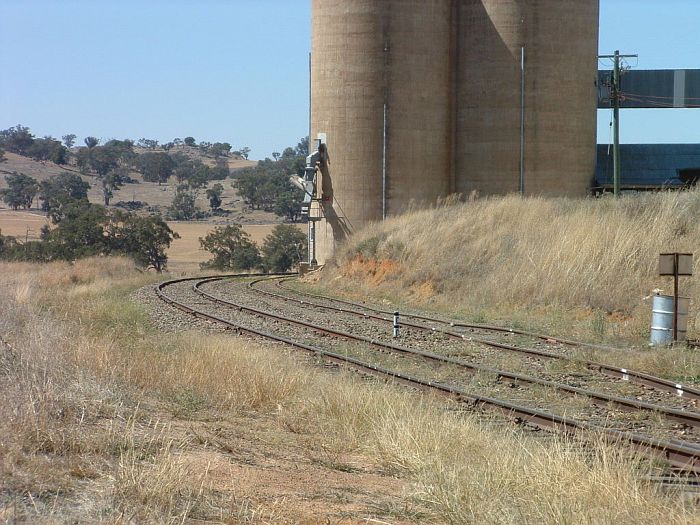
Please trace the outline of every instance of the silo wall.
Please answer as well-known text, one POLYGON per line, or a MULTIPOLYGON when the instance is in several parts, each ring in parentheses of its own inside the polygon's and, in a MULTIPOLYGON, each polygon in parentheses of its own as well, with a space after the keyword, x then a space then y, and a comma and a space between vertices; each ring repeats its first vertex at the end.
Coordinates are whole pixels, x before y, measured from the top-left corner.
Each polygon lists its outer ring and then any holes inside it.
POLYGON ((323 177, 323 217, 317 230, 317 258, 321 264, 344 236, 372 221, 404 211, 413 203, 419 205, 433 202, 450 191, 453 113, 450 94, 454 70, 452 11, 454 2, 448 0, 312 0, 311 132, 314 139, 319 132, 326 133, 329 161, 328 170, 323 177))
POLYGON ((458 17, 459 33, 458 38, 456 188, 460 193, 501 194, 518 191, 520 176, 521 69, 520 65, 521 47, 525 47, 525 96, 524 175, 526 194, 580 196, 585 195, 595 171, 597 49, 598 37, 598 0, 464 0, 459 3, 458 17))

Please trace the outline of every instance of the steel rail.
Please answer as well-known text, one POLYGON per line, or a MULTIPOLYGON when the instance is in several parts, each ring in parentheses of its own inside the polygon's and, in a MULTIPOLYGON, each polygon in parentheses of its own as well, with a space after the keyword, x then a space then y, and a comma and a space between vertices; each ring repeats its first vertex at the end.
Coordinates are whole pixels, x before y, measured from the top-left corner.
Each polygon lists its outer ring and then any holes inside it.
POLYGON ((613 404, 628 410, 640 410, 651 411, 671 420, 693 427, 700 427, 700 413, 672 408, 645 402, 634 399, 611 395, 525 375, 473 364, 456 358, 448 357, 429 352, 408 348, 353 334, 336 329, 285 316, 256 308, 246 306, 220 297, 201 289, 202 285, 222 280, 219 276, 197 280, 193 286, 195 292, 217 304, 288 323, 293 324, 319 332, 351 340, 363 342, 392 352, 410 355, 445 364, 453 365, 475 371, 479 371, 493 374, 499 377, 510 379, 518 383, 532 384, 543 386, 613 404))
MULTIPOLYGON (((594 361, 576 359, 550 352, 522 347, 514 346, 489 340, 427 326, 421 324, 402 321, 402 325, 421 330, 441 333, 453 338, 471 341, 488 346, 518 353, 524 353, 548 359, 568 360, 582 363, 588 368, 614 378, 639 384, 653 389, 670 393, 690 399, 700 400, 700 389, 695 388, 638 371, 594 361)), ((251 281, 248 285, 259 292, 286 300, 325 309, 342 312, 386 322, 393 322, 391 318, 316 303, 297 299, 257 288, 253 285, 267 279, 262 278, 251 281)), ((323 299, 330 301, 336 300, 324 296, 323 299)), ((337 300, 345 305, 347 301, 337 300)), ((303 292, 298 292, 303 295, 310 295, 303 292)))
MULTIPOLYGON (((167 295, 162 291, 165 287, 182 282, 202 279, 198 277, 190 277, 166 281, 154 286, 157 296, 166 303, 184 312, 199 318, 215 322, 236 330, 279 342, 306 351, 326 360, 375 376, 391 379, 397 383, 438 393, 466 404, 471 407, 489 409, 502 413, 518 422, 526 422, 545 429, 553 429, 573 434, 595 433, 602 436, 610 442, 626 444, 642 452, 665 459, 672 466, 683 471, 700 472, 700 447, 674 440, 665 441, 633 433, 602 428, 561 416, 492 398, 471 394, 460 389, 436 382, 428 381, 373 365, 351 357, 331 352, 286 338, 241 325, 194 308, 167 295)), ((238 275, 245 278, 250 275, 238 275)))
MULTIPOLYGON (((460 322, 452 320, 448 320, 417 314, 403 313, 402 316, 423 321, 443 324, 458 328, 478 329, 488 331, 492 331, 526 336, 552 343, 559 343, 571 346, 580 347, 587 347, 608 350, 617 350, 614 348, 602 345, 571 340, 553 336, 526 331, 518 329, 486 324, 460 322)), ((340 299, 333 298, 319 294, 314 294, 307 292, 303 292, 286 288, 282 284, 288 279, 280 278, 277 282, 278 287, 304 296, 322 299, 368 310, 379 314, 392 315, 393 311, 384 310, 361 303, 340 299)))

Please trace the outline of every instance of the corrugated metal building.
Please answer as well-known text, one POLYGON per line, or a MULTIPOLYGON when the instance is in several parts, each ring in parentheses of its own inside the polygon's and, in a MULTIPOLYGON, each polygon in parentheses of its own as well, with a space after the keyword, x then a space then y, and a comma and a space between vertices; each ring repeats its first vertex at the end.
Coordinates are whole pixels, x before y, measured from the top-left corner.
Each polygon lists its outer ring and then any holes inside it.
MULTIPOLYGON (((657 189, 661 187, 677 187, 695 183, 700 177, 700 144, 624 144, 620 146, 621 152, 621 189, 640 190, 657 189)), ((613 186, 613 166, 612 147, 602 144, 597 146, 597 159, 596 178, 593 184, 594 192, 609 191, 613 186)))

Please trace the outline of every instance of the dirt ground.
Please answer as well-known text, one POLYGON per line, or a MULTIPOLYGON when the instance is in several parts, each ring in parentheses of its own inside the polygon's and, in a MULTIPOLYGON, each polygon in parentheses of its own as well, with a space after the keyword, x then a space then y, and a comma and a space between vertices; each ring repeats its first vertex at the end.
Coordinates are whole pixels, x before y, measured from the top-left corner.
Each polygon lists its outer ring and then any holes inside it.
POLYGON ((242 417, 235 421, 218 421, 213 424, 204 422, 191 425, 185 432, 206 446, 194 448, 182 458, 196 471, 209 471, 208 480, 214 490, 233 494, 246 519, 263 523, 340 524, 370 523, 399 525, 416 522, 410 516, 422 516, 426 510, 408 503, 404 495, 411 491, 410 483, 379 470, 362 456, 324 452, 321 448, 314 450, 294 433, 281 429, 274 418, 259 415, 254 417, 242 417))

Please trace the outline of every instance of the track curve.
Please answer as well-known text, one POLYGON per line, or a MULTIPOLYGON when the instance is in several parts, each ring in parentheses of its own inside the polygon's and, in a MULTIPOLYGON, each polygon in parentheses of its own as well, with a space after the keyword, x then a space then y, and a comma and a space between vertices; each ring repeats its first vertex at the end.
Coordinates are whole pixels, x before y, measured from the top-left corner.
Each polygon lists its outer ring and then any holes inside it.
MULTIPOLYGON (((442 394, 473 407, 477 407, 496 411, 518 420, 525 421, 542 428, 554 428, 569 433, 584 434, 593 432, 615 442, 623 442, 651 454, 664 456, 675 468, 700 473, 700 446, 676 440, 662 440, 639 434, 600 427, 545 411, 486 396, 477 395, 451 385, 423 379, 380 366, 369 362, 285 337, 228 320, 170 296, 163 290, 176 284, 194 281, 197 289, 204 284, 228 278, 239 277, 251 278, 250 275, 235 274, 227 276, 218 276, 211 278, 183 278, 164 282, 156 286, 156 292, 163 301, 180 310, 200 318, 260 337, 284 343, 293 347, 313 354, 324 359, 362 372, 394 381, 398 383, 442 394)), ((234 304, 232 308, 244 308, 254 315, 276 316, 279 322, 291 322, 276 314, 247 306, 234 304)), ((422 357, 432 359, 436 358, 423 351, 422 357)), ((521 379, 526 382, 528 378, 524 375, 521 379)), ((616 402, 607 398, 605 402, 616 402)), ((686 420, 683 424, 691 424, 686 420)))

